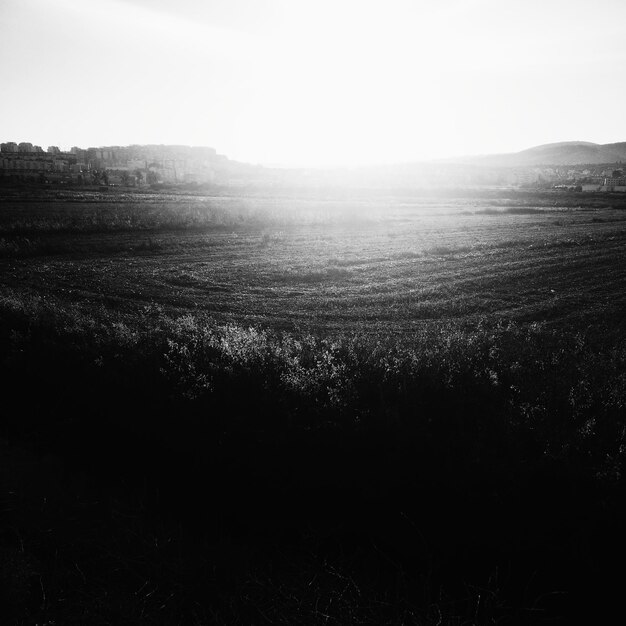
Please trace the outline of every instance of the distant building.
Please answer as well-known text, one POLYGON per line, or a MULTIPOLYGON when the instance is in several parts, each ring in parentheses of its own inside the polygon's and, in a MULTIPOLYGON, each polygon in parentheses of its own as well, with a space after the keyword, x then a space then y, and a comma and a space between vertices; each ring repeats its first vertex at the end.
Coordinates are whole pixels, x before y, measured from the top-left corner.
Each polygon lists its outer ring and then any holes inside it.
POLYGON ((589 183, 587 184, 583 184, 582 187, 582 191, 587 192, 597 192, 602 190, 602 185, 597 183, 589 183))
POLYGON ((626 187, 626 178, 618 178, 608 177, 604 179, 604 186, 606 191, 623 191, 626 187))
POLYGON ((232 181, 243 181, 256 180, 257 174, 247 166, 233 162, 223 155, 218 155, 214 148, 171 145, 100 146, 84 149, 74 145, 68 153, 55 146, 48 146, 46 150, 27 142, 18 143, 7 142, 1 144, 0 175, 24 179, 45 174, 45 180, 92 180, 82 175, 95 170, 106 170, 110 172, 113 180, 123 185, 153 184, 159 182, 171 184, 185 183, 212 184, 228 184, 232 181))

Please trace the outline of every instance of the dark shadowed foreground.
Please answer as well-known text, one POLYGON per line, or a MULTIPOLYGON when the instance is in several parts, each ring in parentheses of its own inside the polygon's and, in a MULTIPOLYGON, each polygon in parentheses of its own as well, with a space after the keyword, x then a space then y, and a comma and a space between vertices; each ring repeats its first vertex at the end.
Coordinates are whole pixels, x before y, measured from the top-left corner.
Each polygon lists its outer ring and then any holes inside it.
POLYGON ((624 213, 617 205, 570 207, 571 197, 520 197, 410 203, 320 206, 313 201, 291 214, 286 207, 263 213, 250 198, 243 217, 227 206, 216 225, 200 210, 184 224, 185 205, 165 207, 151 223, 151 207, 127 202, 96 207, 100 217, 88 220, 90 205, 78 210, 65 199, 45 205, 14 201, 0 211, 3 242, 0 339, 3 392, 1 583, 3 624, 455 624, 596 622, 620 596, 624 580, 618 569, 626 555, 624 488, 626 374, 624 213), (128 212, 131 221, 118 229, 114 212, 128 212))

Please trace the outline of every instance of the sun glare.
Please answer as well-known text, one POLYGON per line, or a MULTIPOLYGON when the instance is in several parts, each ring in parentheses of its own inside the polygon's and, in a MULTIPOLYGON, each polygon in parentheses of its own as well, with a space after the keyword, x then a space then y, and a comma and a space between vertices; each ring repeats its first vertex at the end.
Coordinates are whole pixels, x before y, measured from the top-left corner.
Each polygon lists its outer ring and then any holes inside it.
MULTIPOLYGON (((29 71, 1 75, 25 101, 57 93, 46 102, 47 116, 23 116, 16 103, 6 102, 12 131, 38 143, 95 145, 145 143, 209 145, 237 160, 269 164, 327 166, 403 162, 475 153, 515 151, 535 144, 574 138, 611 142, 626 90, 625 82, 616 80, 610 68, 626 60, 619 44, 620 19, 605 21, 601 14, 584 11, 575 3, 558 0, 539 10, 517 0, 501 3, 490 0, 435 2, 391 0, 383 5, 372 0, 267 1, 261 4, 241 0, 239 13, 223 3, 181 1, 179 8, 156 0, 103 0, 99 2, 25 0, 11 3, 0 48, 5 71, 28 62, 29 71), (577 91, 576 99, 568 98, 572 86, 585 74, 594 76, 594 85, 604 85, 602 108, 589 90, 577 91), (22 56, 18 24, 29 22, 29 49, 22 56), (600 54, 598 35, 590 36, 589 25, 601 26, 592 32, 603 34, 600 54), (569 17, 568 28, 561 26, 564 10, 569 17), (590 57, 604 61, 590 67, 590 57)), ((616 15, 624 11, 616 4, 611 10, 616 15)))

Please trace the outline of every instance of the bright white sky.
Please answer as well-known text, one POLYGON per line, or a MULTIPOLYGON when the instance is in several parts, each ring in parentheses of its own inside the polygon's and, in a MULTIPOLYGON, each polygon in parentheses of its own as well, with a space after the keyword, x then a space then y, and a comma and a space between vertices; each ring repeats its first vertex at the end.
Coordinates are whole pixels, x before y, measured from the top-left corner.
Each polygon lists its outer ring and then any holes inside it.
POLYGON ((350 165, 399 162, 476 153, 509 152, 552 141, 583 140, 601 143, 626 140, 626 1, 620 0, 4 0, 0 0, 0 140, 62 147, 159 143, 209 145, 233 159, 266 164, 299 165, 350 165))

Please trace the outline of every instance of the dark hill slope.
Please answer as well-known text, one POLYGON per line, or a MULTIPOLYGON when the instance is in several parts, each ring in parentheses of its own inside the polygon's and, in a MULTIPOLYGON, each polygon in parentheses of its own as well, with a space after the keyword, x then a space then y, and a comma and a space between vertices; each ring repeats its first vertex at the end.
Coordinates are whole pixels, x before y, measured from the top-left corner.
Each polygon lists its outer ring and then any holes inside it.
POLYGON ((478 165, 495 166, 522 167, 545 165, 569 165, 615 163, 621 161, 626 162, 626 142, 606 144, 598 144, 579 141, 581 142, 563 142, 541 145, 515 153, 501 154, 472 157, 461 161, 478 165))

